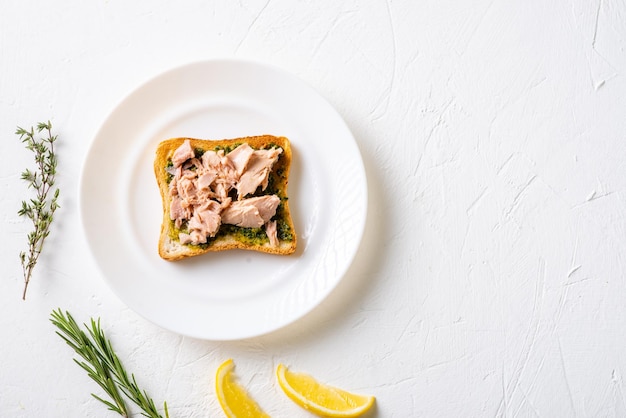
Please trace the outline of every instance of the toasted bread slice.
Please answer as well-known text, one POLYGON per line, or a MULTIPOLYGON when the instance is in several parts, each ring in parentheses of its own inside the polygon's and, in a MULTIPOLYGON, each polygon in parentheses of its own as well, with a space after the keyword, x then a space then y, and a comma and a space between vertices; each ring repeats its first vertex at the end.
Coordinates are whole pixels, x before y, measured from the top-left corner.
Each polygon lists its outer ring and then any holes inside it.
POLYGON ((296 248, 297 238, 290 211, 287 190, 292 154, 288 138, 265 135, 220 140, 207 140, 188 138, 175 138, 163 141, 158 146, 154 163, 154 170, 163 205, 163 217, 158 247, 159 254, 163 259, 173 261, 210 252, 238 249, 250 250, 283 255, 292 254, 296 248), (169 190, 169 184, 172 179, 172 155, 188 139, 196 157, 207 151, 223 150, 227 154, 241 144, 247 143, 252 149, 268 149, 278 147, 282 149, 277 161, 273 164, 268 180, 267 188, 263 191, 261 186, 250 197, 269 195, 277 195, 281 200, 271 221, 276 221, 278 244, 272 245, 264 228, 247 228, 223 223, 214 237, 207 237, 207 242, 198 244, 182 244, 179 238, 179 233, 185 233, 185 224, 177 228, 170 213, 172 200, 169 190))

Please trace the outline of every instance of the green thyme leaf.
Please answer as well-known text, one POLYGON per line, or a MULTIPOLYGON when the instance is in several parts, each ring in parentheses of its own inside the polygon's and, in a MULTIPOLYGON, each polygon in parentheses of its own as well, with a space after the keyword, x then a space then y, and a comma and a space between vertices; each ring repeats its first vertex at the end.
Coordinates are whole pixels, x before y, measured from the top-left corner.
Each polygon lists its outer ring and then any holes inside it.
POLYGON ((58 161, 53 147, 57 137, 52 135, 52 125, 50 121, 37 123, 37 132, 40 134, 45 131, 45 136, 37 137, 33 128, 31 126, 30 131, 20 127, 16 128, 16 134, 25 145, 26 149, 34 153, 34 159, 37 170, 24 169, 20 178, 28 183, 28 189, 34 189, 37 197, 30 199, 30 203, 23 201, 21 209, 17 212, 19 216, 24 216, 31 220, 34 230, 27 235, 28 243, 28 251, 19 253, 24 277, 24 286, 22 298, 26 299, 26 292, 39 257, 43 249, 44 241, 49 235, 55 212, 59 207, 57 201, 59 194, 59 189, 54 187, 58 161))

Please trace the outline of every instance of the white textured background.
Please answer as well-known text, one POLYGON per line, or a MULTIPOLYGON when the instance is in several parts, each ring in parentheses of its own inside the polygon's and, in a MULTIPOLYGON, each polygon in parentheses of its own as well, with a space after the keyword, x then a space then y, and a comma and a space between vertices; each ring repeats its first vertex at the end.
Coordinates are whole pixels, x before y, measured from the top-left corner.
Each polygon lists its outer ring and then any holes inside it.
POLYGON ((99 390, 71 360, 72 353, 55 334, 47 319, 53 308, 69 309, 80 322, 98 316, 124 362, 157 402, 167 400, 173 417, 222 416, 212 388, 215 369, 225 358, 234 357, 241 381, 269 414, 278 417, 308 417, 282 394, 272 378, 275 365, 282 361, 334 385, 377 396, 376 417, 626 417, 625 377, 626 371, 626 166, 626 3, 612 0, 542 1, 282 1, 1 1, 0 6, 0 264, 3 270, 0 286, 0 417, 115 417, 88 394, 99 390), (96 131, 111 109, 139 84, 165 70, 190 62, 214 57, 238 57, 276 64, 307 81, 335 106, 354 133, 366 165, 370 195, 368 227, 354 266, 333 294, 309 316, 276 333, 246 341, 222 343, 185 339, 152 325, 125 307, 107 287, 87 250, 78 220, 77 191, 82 160, 96 131), (17 125, 26 126, 50 118, 59 136, 61 209, 25 302, 21 301, 21 269, 18 258, 30 226, 15 214, 27 192, 18 175, 32 160, 13 133, 17 125))

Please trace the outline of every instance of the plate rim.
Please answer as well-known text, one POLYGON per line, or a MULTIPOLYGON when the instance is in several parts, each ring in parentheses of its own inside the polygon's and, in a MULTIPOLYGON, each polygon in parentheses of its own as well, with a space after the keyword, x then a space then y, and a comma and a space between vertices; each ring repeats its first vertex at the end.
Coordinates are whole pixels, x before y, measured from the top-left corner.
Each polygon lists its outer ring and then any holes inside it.
POLYGON ((166 330, 182 335, 205 340, 222 341, 243 340, 268 334, 291 325, 310 313, 326 299, 345 277, 353 263, 361 247, 369 211, 367 174, 359 145, 354 135, 343 117, 331 103, 306 81, 285 69, 273 64, 249 59, 231 58, 216 58, 193 61, 171 67, 148 77, 125 94, 105 115, 91 139, 83 159, 78 184, 78 193, 77 197, 80 226, 90 254, 107 286, 117 298, 131 310, 148 321, 166 330), (363 178, 360 183, 363 204, 358 207, 360 222, 357 233, 351 239, 354 243, 353 247, 341 268, 337 269, 331 285, 325 287, 316 294, 315 301, 288 318, 273 326, 264 328, 255 332, 243 332, 236 336, 208 336, 200 332, 194 333, 185 332, 175 329, 147 316, 144 312, 137 309, 130 302, 128 297, 114 285, 97 254, 90 237, 86 223, 85 203, 85 185, 88 175, 88 163, 92 157, 93 149, 117 110, 149 86, 176 73, 185 71, 196 66, 207 66, 223 65, 246 66, 257 66, 283 77, 288 77, 308 90, 335 116, 347 134, 351 143, 355 148, 359 172, 363 178))

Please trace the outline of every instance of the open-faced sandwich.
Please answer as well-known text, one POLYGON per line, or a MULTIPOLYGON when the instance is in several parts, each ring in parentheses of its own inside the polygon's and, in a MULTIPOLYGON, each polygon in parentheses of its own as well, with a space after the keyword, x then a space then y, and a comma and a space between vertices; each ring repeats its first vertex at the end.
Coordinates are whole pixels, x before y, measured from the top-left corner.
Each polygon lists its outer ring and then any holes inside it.
POLYGON ((276 254, 292 254, 296 248, 296 235, 289 208, 287 189, 292 154, 288 138, 268 135, 221 140, 206 140, 187 138, 176 138, 162 141, 157 148, 154 169, 163 204, 163 218, 158 246, 159 255, 164 259, 172 261, 213 251, 220 251, 238 248, 276 254))

